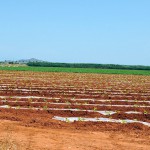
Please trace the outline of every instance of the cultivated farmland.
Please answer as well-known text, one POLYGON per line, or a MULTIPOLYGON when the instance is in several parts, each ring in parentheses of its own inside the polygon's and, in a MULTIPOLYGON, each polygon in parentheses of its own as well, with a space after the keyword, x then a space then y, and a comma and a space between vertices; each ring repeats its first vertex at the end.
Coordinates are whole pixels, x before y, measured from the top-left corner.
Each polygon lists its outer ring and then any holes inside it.
POLYGON ((57 73, 35 72, 26 72, 4 71, 0 71, 0 118, 10 120, 22 122, 24 125, 33 126, 40 126, 58 129, 86 130, 99 131, 131 131, 139 131, 143 134, 149 136, 150 132, 150 76, 118 75, 94 74, 57 73))

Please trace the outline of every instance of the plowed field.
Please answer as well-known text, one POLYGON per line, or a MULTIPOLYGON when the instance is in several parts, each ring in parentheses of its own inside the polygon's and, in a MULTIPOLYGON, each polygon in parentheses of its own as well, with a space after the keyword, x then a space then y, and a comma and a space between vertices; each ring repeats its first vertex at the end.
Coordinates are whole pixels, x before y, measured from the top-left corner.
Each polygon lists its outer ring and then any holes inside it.
MULTIPOLYGON (((71 134, 69 132, 78 132, 82 134, 77 136, 79 136, 93 132, 98 137, 99 137, 98 133, 103 134, 107 132, 111 133, 112 138, 119 134, 125 136, 132 135, 134 140, 137 136, 141 136, 144 141, 146 146, 139 147, 140 141, 132 145, 132 149, 145 148, 150 149, 150 145, 148 143, 150 136, 150 76, 126 75, 116 75, 94 74, 64 73, 48 73, 32 72, 0 71, 0 119, 13 121, 17 121, 21 125, 38 129, 42 127, 48 130, 55 130, 68 133, 68 139, 71 134)), ((121 149, 122 143, 115 148, 116 142, 109 147, 105 147, 106 140, 101 146, 100 143, 95 144, 91 149, 121 149)), ((90 149, 89 143, 84 147, 80 145, 76 147, 73 145, 72 149, 90 149)), ((58 148, 55 146, 46 148, 48 149, 61 149, 61 144, 58 148)), ((33 149, 45 149, 39 145, 39 147, 33 147, 33 149)), ((67 134, 63 136, 67 139, 67 134)), ((125 146, 122 149, 129 148, 125 146)), ((93 136, 89 134, 89 138, 93 136)), ((62 149, 67 149, 64 146, 62 149)))

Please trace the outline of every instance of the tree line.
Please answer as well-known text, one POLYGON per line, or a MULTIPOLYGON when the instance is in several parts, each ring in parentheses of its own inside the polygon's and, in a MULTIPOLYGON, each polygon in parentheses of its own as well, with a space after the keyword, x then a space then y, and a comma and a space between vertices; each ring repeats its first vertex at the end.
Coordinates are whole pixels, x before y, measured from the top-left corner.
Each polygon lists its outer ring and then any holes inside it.
POLYGON ((105 69, 117 69, 132 70, 150 70, 150 66, 134 65, 126 65, 110 64, 99 64, 83 63, 60 63, 44 62, 31 62, 27 63, 28 66, 43 67, 58 67, 73 68, 90 68, 105 69))

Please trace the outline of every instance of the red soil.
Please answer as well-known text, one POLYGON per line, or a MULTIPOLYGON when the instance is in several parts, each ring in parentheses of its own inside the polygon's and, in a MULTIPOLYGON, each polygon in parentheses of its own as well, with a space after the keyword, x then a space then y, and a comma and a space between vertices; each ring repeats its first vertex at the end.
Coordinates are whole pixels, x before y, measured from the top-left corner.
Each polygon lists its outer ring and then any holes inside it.
POLYGON ((136 119, 141 121, 150 122, 150 108, 147 107, 141 108, 137 106, 150 106, 150 103, 146 102, 137 102, 142 100, 149 101, 150 99, 150 76, 116 75, 83 74, 51 73, 38 73, 28 72, 0 71, 1 78, 0 81, 0 96, 7 96, 7 98, 0 98, 0 106, 4 105, 19 106, 18 109, 8 109, 0 108, 0 149, 5 148, 10 145, 14 150, 16 145, 16 149, 52 149, 56 150, 77 149, 81 150, 118 149, 134 149, 138 150, 145 149, 143 150, 150 149, 149 138, 150 140, 150 127, 137 123, 125 124, 97 122, 77 122, 69 123, 58 121, 51 119, 55 116, 72 117, 110 117, 116 119, 136 119), (105 116, 95 111, 96 112, 79 111, 83 109, 88 110, 111 110, 116 111, 119 113, 109 116, 105 116), (84 102, 94 104, 127 105, 132 105, 136 107, 95 106, 86 106, 84 102), (51 97, 51 100, 44 98, 39 99, 25 98, 18 99, 11 96, 32 96, 51 97), (54 110, 48 110, 48 108, 69 108, 80 109, 76 112, 72 111, 54 110), (31 108, 32 107, 36 107, 43 108, 43 110, 21 110, 21 107, 31 108), (125 114, 126 111, 138 111, 143 114, 125 114), (135 100, 135 102, 119 102, 114 100, 135 100), (80 98, 87 99, 91 99, 96 100, 91 102, 87 101, 81 101, 80 98), (106 102, 101 102, 95 101, 101 99, 111 100, 106 102), (32 103, 30 102, 46 102, 44 103, 32 103), (59 102, 54 98, 60 98, 59 102), (23 89, 32 90, 27 92, 23 89), (58 104, 60 103, 66 103, 66 105, 58 104), (83 105, 76 105, 76 103, 80 103, 83 105), (78 99, 73 101, 70 99, 78 99), (25 101, 22 103, 18 101, 25 101), (58 103, 57 105, 52 103, 58 103), (51 102, 51 104, 46 103, 51 102))

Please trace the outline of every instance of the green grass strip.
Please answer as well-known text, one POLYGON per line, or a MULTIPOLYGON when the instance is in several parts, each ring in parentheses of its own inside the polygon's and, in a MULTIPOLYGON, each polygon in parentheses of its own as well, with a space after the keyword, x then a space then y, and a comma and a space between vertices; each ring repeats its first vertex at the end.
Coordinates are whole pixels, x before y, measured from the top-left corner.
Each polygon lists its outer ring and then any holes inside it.
POLYGON ((25 71, 42 72, 60 72, 77 73, 90 73, 107 74, 119 74, 136 75, 150 75, 150 71, 140 70, 127 70, 111 69, 95 69, 91 68, 93 69, 87 68, 70 68, 54 67, 27 67, 29 66, 25 67, 20 66, 18 67, 0 67, 0 70, 17 71, 25 71))

